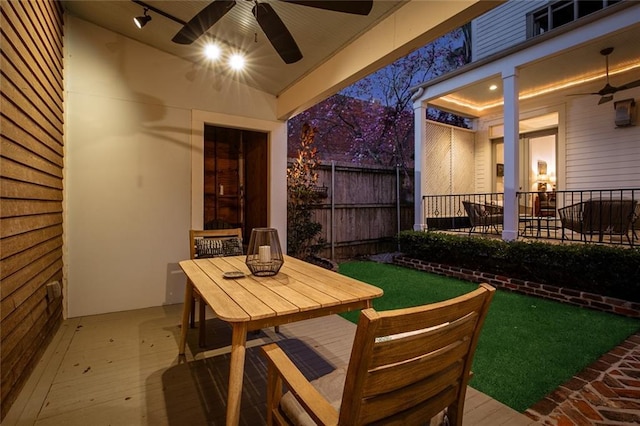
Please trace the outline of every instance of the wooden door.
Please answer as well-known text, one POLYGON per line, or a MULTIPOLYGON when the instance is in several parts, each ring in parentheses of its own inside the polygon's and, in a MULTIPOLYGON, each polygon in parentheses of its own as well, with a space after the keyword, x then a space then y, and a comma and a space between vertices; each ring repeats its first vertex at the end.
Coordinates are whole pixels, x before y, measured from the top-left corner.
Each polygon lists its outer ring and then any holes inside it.
POLYGON ((206 125, 205 127, 204 150, 204 229, 212 229, 226 227, 243 227, 243 233, 247 242, 252 228, 267 226, 268 184, 268 153, 267 134, 258 132, 206 125))
POLYGON ((234 227, 242 226, 241 190, 240 158, 242 145, 238 143, 239 130, 206 126, 205 131, 204 154, 204 225, 205 229, 223 228, 222 224, 234 227))
POLYGON ((269 154, 268 149, 267 134, 256 132, 245 132, 243 140, 244 142, 244 152, 245 190, 245 225, 244 234, 247 242, 252 228, 264 227, 268 226, 268 195, 269 187, 268 162, 269 154))

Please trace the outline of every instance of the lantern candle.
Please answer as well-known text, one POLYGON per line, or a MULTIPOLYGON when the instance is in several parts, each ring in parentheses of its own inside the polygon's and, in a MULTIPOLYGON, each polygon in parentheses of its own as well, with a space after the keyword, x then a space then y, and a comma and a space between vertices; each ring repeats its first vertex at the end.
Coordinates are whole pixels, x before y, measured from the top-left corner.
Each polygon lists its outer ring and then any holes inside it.
POLYGON ((254 228, 251 232, 249 243, 247 250, 246 265, 254 276, 272 276, 277 274, 284 262, 284 258, 276 229, 272 228, 254 228))
POLYGON ((271 247, 268 245, 263 245, 259 247, 259 262, 264 263, 272 262, 271 261, 271 247))

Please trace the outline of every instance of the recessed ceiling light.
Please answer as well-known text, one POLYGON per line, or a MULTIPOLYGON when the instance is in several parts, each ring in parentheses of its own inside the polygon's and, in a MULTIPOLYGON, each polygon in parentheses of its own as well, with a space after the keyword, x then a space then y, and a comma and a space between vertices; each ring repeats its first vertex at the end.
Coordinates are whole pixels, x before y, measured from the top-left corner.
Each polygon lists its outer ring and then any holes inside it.
POLYGON ((489 86, 489 90, 493 91, 497 90, 498 86, 495 84, 493 84, 489 86))

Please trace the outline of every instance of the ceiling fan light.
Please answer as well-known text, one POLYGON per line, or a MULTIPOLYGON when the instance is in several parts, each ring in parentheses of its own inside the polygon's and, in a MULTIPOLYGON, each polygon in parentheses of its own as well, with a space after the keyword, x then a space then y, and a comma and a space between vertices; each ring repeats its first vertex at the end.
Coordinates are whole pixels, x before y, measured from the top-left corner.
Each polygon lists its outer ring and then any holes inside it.
POLYGON ((243 55, 239 54, 235 53, 237 54, 232 54, 229 59, 229 66, 234 70, 238 71, 243 69, 245 64, 245 59, 243 55))
POLYGON ((133 18, 134 24, 140 29, 141 29, 153 18, 147 14, 149 9, 145 8, 144 11, 144 15, 133 18))
POLYGON ((221 47, 214 43, 210 43, 204 46, 204 53, 206 57, 210 60, 215 60, 219 59, 222 53, 221 47))

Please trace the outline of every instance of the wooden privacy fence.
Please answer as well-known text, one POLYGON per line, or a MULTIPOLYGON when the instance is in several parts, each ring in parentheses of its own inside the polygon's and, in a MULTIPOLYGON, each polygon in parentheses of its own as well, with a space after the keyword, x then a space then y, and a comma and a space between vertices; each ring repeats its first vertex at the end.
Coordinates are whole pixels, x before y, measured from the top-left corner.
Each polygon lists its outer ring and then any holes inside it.
POLYGON ((413 185, 413 169, 408 177, 398 167, 366 166, 332 162, 316 167, 319 177, 317 185, 326 188, 326 198, 321 199, 320 203, 313 208, 312 219, 322 225, 322 236, 327 243, 319 255, 334 260, 397 250, 396 236, 399 231, 413 229, 414 216, 413 185))

